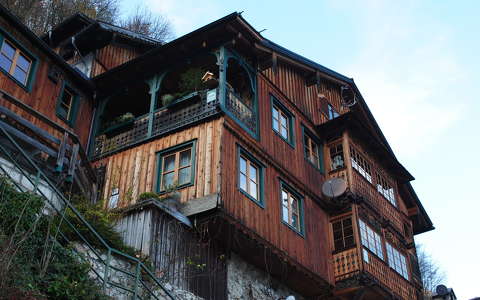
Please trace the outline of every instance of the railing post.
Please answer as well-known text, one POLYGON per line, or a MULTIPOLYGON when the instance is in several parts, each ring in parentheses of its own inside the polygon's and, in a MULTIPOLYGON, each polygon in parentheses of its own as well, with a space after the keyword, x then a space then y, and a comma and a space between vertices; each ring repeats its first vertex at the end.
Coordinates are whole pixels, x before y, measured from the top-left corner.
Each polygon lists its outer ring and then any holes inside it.
POLYGON ((166 73, 166 72, 161 73, 163 74, 157 75, 156 75, 150 79, 147 80, 147 84, 149 85, 150 89, 149 88, 150 100, 150 107, 149 111, 148 124, 147 137, 151 137, 153 132, 153 128, 154 114, 156 100, 157 96, 157 92, 159 91, 161 82, 166 73))
POLYGON ((105 267, 103 283, 103 290, 106 294, 106 289, 109 275, 109 271, 111 256, 111 249, 109 248, 107 253, 107 257, 105 267))

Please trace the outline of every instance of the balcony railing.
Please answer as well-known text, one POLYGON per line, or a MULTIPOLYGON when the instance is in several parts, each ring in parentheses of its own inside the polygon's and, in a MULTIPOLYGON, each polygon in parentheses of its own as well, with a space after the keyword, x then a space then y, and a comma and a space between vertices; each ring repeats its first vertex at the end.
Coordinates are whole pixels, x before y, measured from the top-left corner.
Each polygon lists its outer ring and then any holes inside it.
POLYGON ((398 295, 403 299, 407 300, 412 299, 416 299, 416 291, 413 285, 392 269, 387 265, 387 263, 381 260, 377 257, 369 252, 368 251, 369 261, 364 263, 364 267, 365 271, 369 273, 375 277, 380 283, 398 295))
POLYGON ((232 89, 227 88, 227 93, 225 101, 225 106, 228 111, 239 121, 245 126, 252 132, 255 134, 257 126, 257 120, 256 115, 253 108, 244 103, 240 96, 235 93, 232 89))
POLYGON ((357 248, 353 248, 351 249, 334 254, 333 257, 334 272, 335 280, 338 281, 348 278, 358 273, 361 267, 360 264, 360 258, 357 251, 357 248))
POLYGON ((103 134, 96 137, 93 155, 94 160, 123 149, 156 136, 162 135, 184 126, 191 125, 201 120, 219 113, 219 103, 216 90, 210 90, 212 91, 199 93, 191 101, 184 101, 178 105, 172 105, 168 108, 155 111, 152 116, 153 119, 151 131, 149 134, 150 115, 146 115, 136 119, 131 128, 112 137, 103 134))
POLYGON ((379 213, 392 223, 395 228, 400 232, 403 232, 403 225, 401 212, 397 209, 392 206, 376 189, 373 185, 368 182, 358 173, 354 170, 352 170, 352 192, 359 195, 363 196, 368 203, 374 207, 379 213))

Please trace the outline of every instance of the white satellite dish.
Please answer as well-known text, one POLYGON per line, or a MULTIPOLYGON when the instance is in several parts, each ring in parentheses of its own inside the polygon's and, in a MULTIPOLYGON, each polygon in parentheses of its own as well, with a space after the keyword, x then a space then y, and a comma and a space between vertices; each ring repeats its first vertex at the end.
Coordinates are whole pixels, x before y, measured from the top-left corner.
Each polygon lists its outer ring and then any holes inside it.
POLYGON ((347 188, 347 184, 345 180, 341 178, 331 178, 324 182, 322 186, 322 194, 329 198, 335 198, 340 196, 344 194, 347 188))

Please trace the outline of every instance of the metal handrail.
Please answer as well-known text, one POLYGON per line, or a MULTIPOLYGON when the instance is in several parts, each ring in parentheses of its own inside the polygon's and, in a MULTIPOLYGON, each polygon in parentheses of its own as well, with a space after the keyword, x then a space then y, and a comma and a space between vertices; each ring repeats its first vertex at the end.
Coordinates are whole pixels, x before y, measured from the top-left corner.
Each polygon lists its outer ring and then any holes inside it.
MULTIPOLYGON (((128 260, 132 268, 135 267, 135 275, 134 288, 131 292, 133 293, 133 299, 140 299, 138 292, 140 284, 145 285, 141 277, 141 271, 143 271, 153 283, 163 291, 169 298, 174 299, 174 297, 145 265, 142 261, 110 246, 96 230, 86 221, 82 215, 63 195, 50 180, 4 128, 0 124, 0 135, 5 137, 7 142, 9 142, 18 153, 14 157, 4 143, 0 144, 0 152, 4 154, 3 157, 9 160, 21 173, 32 184, 34 192, 41 195, 58 214, 60 212, 52 201, 46 196, 42 190, 38 188, 40 181, 48 186, 49 190, 61 201, 65 210, 70 209, 76 217, 100 243, 104 247, 107 252, 107 258, 104 260, 95 247, 93 247, 86 237, 80 233, 64 214, 62 214, 62 219, 77 235, 84 243, 99 259, 105 265, 104 278, 99 277, 103 282, 103 287, 119 285, 110 281, 108 276, 111 268, 110 261, 113 255, 120 256, 128 260), (32 180, 32 173, 25 172, 25 166, 22 167, 19 162, 20 158, 28 164, 29 169, 36 173, 32 180)), ((160 300, 150 288, 148 290, 149 296, 160 300)), ((14 182, 15 182, 11 175, 2 168, 5 174, 14 182)), ((97 270, 92 270, 98 275, 97 270)), ((126 286, 124 289, 129 290, 126 286)))

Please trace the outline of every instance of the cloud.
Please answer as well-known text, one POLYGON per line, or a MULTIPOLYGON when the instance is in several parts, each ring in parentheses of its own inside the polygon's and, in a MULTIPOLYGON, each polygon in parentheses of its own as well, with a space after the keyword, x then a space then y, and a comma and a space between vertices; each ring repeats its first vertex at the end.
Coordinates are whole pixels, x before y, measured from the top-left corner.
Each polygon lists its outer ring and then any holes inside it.
POLYGON ((431 145, 439 140, 445 132, 458 121, 465 107, 465 102, 454 88, 465 77, 451 42, 448 28, 443 28, 433 20, 419 21, 414 12, 419 8, 408 2, 401 5, 387 5, 379 1, 367 1, 355 8, 358 19, 356 32, 361 35, 358 52, 352 54, 354 58, 345 68, 349 75, 353 75, 369 106, 392 146, 401 156, 413 156, 427 150, 431 145), (457 99, 454 106, 452 99, 457 99))

